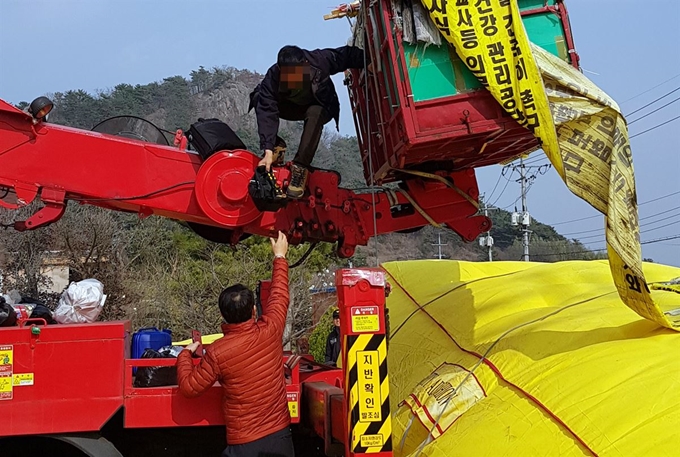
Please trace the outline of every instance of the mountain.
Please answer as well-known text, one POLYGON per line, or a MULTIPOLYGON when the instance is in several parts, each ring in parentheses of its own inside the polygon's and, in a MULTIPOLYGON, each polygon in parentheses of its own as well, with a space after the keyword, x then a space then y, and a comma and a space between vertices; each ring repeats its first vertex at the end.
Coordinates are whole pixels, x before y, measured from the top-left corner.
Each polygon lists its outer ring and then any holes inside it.
MULTIPOLYGON (((90 129, 105 118, 121 115, 132 115, 145 118, 171 135, 177 128, 187 129, 197 118, 218 118, 230 125, 250 150, 259 151, 259 143, 254 112, 248 112, 249 94, 263 76, 254 72, 227 67, 208 69, 202 67, 190 73, 189 78, 174 76, 144 85, 119 84, 112 89, 92 95, 82 90, 73 90, 49 95, 55 103, 55 108, 50 116, 50 122, 86 129, 90 129)), ((438 252, 437 243, 441 235, 443 257, 473 260, 484 260, 488 258, 488 251, 477 243, 463 243, 457 235, 447 230, 438 231, 431 226, 413 233, 384 235, 373 241, 370 246, 359 250, 357 260, 373 258, 377 254, 380 261, 396 259, 434 257, 438 252)), ((325 132, 313 165, 340 171, 344 188, 366 187, 356 138, 337 134, 329 127, 325 132)), ((533 220, 531 246, 539 255, 539 260, 548 261, 594 257, 580 242, 564 238, 552 227, 533 220)), ((501 260, 519 260, 522 251, 520 230, 510 224, 511 213, 495 208, 489 213, 493 222, 494 256, 501 260)), ((297 149, 303 123, 283 121, 279 133, 288 143, 289 160, 297 149)), ((18 106, 25 107, 28 103, 22 102, 18 106)))

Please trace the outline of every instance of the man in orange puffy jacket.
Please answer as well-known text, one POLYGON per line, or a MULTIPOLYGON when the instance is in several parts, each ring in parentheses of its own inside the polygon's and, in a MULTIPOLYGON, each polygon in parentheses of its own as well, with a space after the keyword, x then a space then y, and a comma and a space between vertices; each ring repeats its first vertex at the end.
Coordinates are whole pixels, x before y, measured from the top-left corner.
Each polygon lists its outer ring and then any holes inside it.
POLYGON ((195 397, 203 393, 217 381, 223 386, 223 413, 225 418, 227 435, 227 446, 221 457, 249 457, 254 456, 293 457, 294 453, 287 402, 283 364, 283 335, 289 303, 287 250, 288 243, 285 235, 280 232, 277 240, 271 239, 274 257, 270 297, 262 309, 262 315, 258 319, 253 292, 239 283, 226 289, 219 296, 219 309, 226 323, 222 325, 224 336, 208 346, 199 364, 194 366, 191 355, 198 348, 198 343, 189 344, 179 355, 177 362, 177 375, 180 392, 187 397, 195 397))

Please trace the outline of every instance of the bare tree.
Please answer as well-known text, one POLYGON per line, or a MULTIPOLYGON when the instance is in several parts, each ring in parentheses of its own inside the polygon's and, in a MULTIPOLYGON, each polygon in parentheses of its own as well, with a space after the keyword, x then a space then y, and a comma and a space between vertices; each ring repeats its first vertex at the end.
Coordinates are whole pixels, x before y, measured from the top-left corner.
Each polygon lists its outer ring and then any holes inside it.
POLYGON ((46 292, 51 283, 44 271, 43 266, 45 260, 55 248, 53 227, 47 227, 41 230, 33 231, 17 232, 11 228, 15 220, 24 220, 37 210, 37 204, 32 204, 26 207, 16 211, 0 209, 0 223, 5 230, 0 230, 0 255, 1 259, 0 266, 3 288, 7 291, 13 289, 19 290, 22 294, 43 299, 48 299, 46 292))

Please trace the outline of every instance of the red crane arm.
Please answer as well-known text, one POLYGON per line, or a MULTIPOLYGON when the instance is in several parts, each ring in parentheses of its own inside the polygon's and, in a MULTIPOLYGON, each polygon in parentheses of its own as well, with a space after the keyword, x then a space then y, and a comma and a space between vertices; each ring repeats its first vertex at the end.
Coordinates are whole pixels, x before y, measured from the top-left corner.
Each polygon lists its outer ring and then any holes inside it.
MULTIPOLYGON (((38 199, 45 205, 26 220, 15 222, 14 227, 19 230, 34 229, 54 222, 62 216, 67 201, 71 200, 120 211, 134 212, 145 218, 152 214, 223 230, 235 244, 243 234, 272 235, 279 230, 287 233, 292 244, 307 242, 338 242, 338 254, 343 257, 352 256, 357 245, 366 245, 370 237, 379 234, 416 229, 429 223, 444 224, 470 242, 490 227, 490 222, 485 216, 475 216, 478 191, 473 170, 438 174, 438 180, 419 177, 405 180, 399 192, 377 192, 373 194, 360 194, 339 187, 340 175, 332 171, 318 170, 311 172, 305 197, 275 212, 259 212, 248 194, 248 185, 260 158, 246 150, 220 151, 203 162, 197 154, 171 147, 41 122, 0 99, 0 196, 0 207, 18 209, 38 199)), ((273 171, 281 185, 287 185, 290 169, 280 166, 273 171)))

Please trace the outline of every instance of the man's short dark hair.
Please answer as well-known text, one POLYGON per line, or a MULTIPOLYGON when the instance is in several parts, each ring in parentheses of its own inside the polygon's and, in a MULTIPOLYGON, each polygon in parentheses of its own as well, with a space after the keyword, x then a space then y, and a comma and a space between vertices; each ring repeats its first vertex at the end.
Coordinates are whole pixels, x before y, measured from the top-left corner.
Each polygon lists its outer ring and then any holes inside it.
POLYGON ((277 63, 279 67, 290 66, 298 66, 306 62, 303 50, 296 46, 291 45, 287 45, 280 49, 277 59, 277 63))
POLYGON ((252 317, 254 303, 254 296, 252 291, 242 284, 236 284, 223 290, 219 298, 219 308, 223 318, 227 323, 234 324, 245 322, 252 317))

